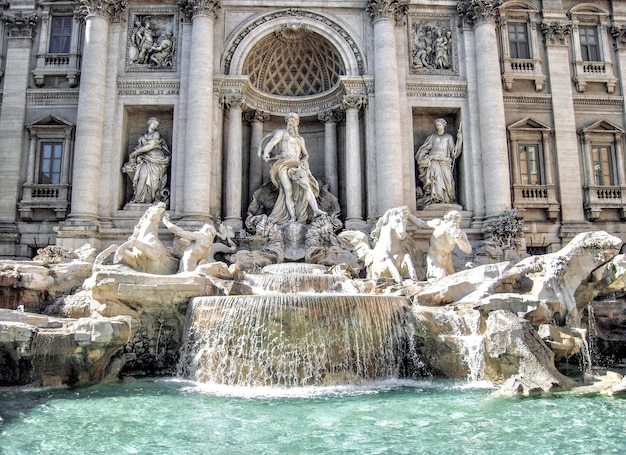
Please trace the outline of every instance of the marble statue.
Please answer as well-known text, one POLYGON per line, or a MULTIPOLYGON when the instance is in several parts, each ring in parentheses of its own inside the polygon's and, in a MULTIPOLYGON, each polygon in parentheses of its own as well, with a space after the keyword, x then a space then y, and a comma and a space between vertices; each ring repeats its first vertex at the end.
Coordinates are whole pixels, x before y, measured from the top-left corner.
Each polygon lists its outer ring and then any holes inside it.
POLYGON ((128 162, 124 164, 122 171, 131 177, 133 187, 133 196, 131 202, 138 203, 151 203, 167 198, 164 193, 167 183, 167 174, 171 158, 171 153, 167 145, 157 130, 159 126, 159 120, 153 117, 148 120, 148 131, 140 136, 137 147, 130 153, 128 162))
POLYGON ((171 233, 187 242, 183 252, 178 270, 178 273, 194 271, 201 261, 205 259, 208 254, 216 236, 217 232, 214 226, 210 224, 204 224, 198 231, 188 231, 172 223, 168 214, 165 214, 162 220, 164 224, 171 233))
POLYGON ((279 190, 278 198, 269 217, 273 221, 279 224, 286 222, 297 222, 304 223, 313 217, 319 216, 325 213, 318 206, 316 198, 319 194, 319 185, 309 169, 309 156, 304 140, 298 131, 299 117, 296 113, 289 113, 285 119, 287 125, 285 129, 277 129, 265 137, 260 144, 258 153, 260 158, 266 162, 273 162, 270 173, 271 181, 279 190), (272 150, 276 150, 273 156, 272 150))
POLYGON ((415 156, 418 168, 419 178, 423 188, 424 196, 424 205, 439 203, 449 204, 455 201, 455 184, 453 176, 453 170, 455 161, 462 152, 462 138, 461 129, 458 130, 456 144, 452 136, 444 131, 447 123, 444 119, 440 118, 435 121, 436 132, 430 135, 419 148, 415 156))
POLYGON ((419 280, 412 256, 414 249, 413 242, 407 234, 407 225, 409 221, 417 227, 422 228, 428 227, 427 223, 411 214, 407 206, 388 209, 377 222, 375 227, 371 234, 374 246, 370 248, 365 234, 358 231, 344 231, 337 236, 347 245, 351 246, 359 257, 364 261, 368 271, 368 276, 373 279, 384 278, 391 278, 397 283, 402 283, 405 276, 415 281, 419 280))
POLYGON ((178 261, 163 244, 158 236, 158 227, 166 208, 165 203, 160 202, 147 209, 140 219, 129 239, 120 246, 112 245, 99 254, 95 263, 102 263, 106 257, 115 251, 113 262, 118 263, 123 261, 136 270, 146 273, 165 275, 174 273, 178 266, 178 261))
POLYGON ((172 223, 169 217, 169 214, 165 214, 162 220, 167 229, 178 238, 179 247, 182 251, 178 273, 195 271, 200 265, 215 262, 214 254, 221 253, 232 253, 236 250, 236 246, 233 240, 234 233, 231 227, 227 227, 221 223, 218 230, 213 225, 206 223, 199 230, 193 231, 186 230, 172 223), (216 237, 227 241, 229 245, 214 242, 216 237))
POLYGON ((427 279, 430 281, 439 279, 454 273, 454 268, 452 258, 452 252, 457 245, 465 253, 471 253, 472 247, 465 232, 461 230, 460 225, 462 217, 458 211, 452 210, 445 215, 443 220, 439 219, 434 219, 427 222, 427 226, 433 230, 430 241, 427 257, 427 279))

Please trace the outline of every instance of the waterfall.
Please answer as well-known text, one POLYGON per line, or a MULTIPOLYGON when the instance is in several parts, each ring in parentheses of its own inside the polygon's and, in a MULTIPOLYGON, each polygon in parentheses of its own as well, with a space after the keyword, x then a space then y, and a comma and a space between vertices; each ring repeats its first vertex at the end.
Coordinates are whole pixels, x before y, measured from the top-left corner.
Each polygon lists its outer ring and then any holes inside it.
POLYGON ((256 277, 248 278, 257 285, 263 283, 275 292, 256 295, 194 298, 190 301, 179 366, 179 375, 199 382, 249 386, 312 386, 359 383, 365 380, 416 377, 424 374, 425 366, 417 353, 413 321, 407 297, 330 293, 345 278, 313 273, 298 274, 292 270, 284 276, 256 277), (310 283, 320 283, 324 286, 312 287, 317 293, 301 293, 302 286, 309 290, 310 283))
POLYGON ((480 315, 479 311, 458 313, 452 310, 445 313, 439 313, 435 317, 443 327, 447 327, 450 332, 448 336, 455 343, 457 347, 461 358, 468 370, 467 378, 468 382, 477 382, 485 379, 484 369, 485 367, 485 353, 484 336, 480 334, 480 315))

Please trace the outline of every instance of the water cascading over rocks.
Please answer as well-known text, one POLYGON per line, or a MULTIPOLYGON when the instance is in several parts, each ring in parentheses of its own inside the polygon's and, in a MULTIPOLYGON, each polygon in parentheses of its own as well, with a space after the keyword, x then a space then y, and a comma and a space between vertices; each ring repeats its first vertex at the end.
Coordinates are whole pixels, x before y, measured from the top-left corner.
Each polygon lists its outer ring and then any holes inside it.
MULTIPOLYGON (((426 369, 417 352, 412 324, 406 321, 412 317, 407 298, 398 296, 364 295, 329 293, 327 288, 332 288, 343 279, 319 281, 316 273, 293 273, 293 265, 285 264, 291 273, 283 275, 273 275, 270 281, 274 285, 282 280, 287 288, 290 282, 296 286, 282 293, 242 296, 216 297, 200 297, 192 299, 187 312, 187 325, 178 372, 184 377, 202 382, 246 386, 302 386, 358 383, 367 380, 424 376, 426 369), (306 294, 294 292, 303 287, 316 292, 306 294), (326 289, 319 289, 320 284, 326 285, 326 289), (302 284, 309 279, 309 285, 302 284)), ((259 282, 259 277, 251 277, 252 281, 259 282)))

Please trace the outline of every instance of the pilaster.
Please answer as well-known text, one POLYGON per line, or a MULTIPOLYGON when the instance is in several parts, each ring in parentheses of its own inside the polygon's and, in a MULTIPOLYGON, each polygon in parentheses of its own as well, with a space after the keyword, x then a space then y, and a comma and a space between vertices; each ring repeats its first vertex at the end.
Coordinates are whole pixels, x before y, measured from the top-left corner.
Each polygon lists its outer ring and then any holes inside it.
POLYGON ((22 158, 24 152, 26 91, 29 78, 29 67, 33 33, 38 21, 36 12, 8 11, 2 14, 2 20, 8 29, 8 37, 3 90, 2 107, 0 115, 0 179, 3 183, 3 190, 0 194, 0 256, 18 254, 16 247, 19 237, 17 226, 17 209, 18 196, 20 191, 22 158))
POLYGON ((583 192, 580 183, 584 181, 580 164, 574 104, 573 102, 571 65, 569 53, 569 49, 572 24, 567 20, 564 12, 552 11, 549 16, 544 16, 544 22, 540 25, 545 37, 548 73, 552 98, 555 144, 558 155, 556 162, 556 169, 561 207, 561 218, 562 223, 561 236, 566 241, 581 230, 581 225, 586 223, 583 208, 583 192))

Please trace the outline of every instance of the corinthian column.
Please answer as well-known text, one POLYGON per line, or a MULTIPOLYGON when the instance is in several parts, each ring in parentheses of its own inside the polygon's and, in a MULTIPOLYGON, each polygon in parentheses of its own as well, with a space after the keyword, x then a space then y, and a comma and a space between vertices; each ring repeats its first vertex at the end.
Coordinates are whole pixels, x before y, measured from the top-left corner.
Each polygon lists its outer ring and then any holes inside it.
POLYGON ((242 219, 241 215, 242 201, 242 172, 243 168, 242 145, 243 140, 242 135, 242 112, 244 101, 243 96, 232 96, 224 98, 224 104, 229 110, 229 118, 228 147, 226 159, 226 182, 224 186, 225 200, 225 222, 229 225, 237 229, 242 228, 242 219))
POLYGON ((100 169, 103 145, 105 94, 107 69, 106 62, 109 21, 118 19, 127 2, 123 0, 81 0, 81 12, 86 15, 85 33, 81 69, 81 89, 79 93, 76 126, 76 133, 73 172, 71 214, 67 224, 86 226, 87 230, 95 231, 98 227, 99 190, 101 173, 100 169))
POLYGON ((475 39, 475 56, 480 136, 482 147, 482 160, 486 213, 487 217, 498 216, 501 212, 511 209, 509 168, 507 146, 505 116, 498 49, 495 25, 495 17, 502 0, 461 0, 457 7, 459 14, 473 27, 475 39))
POLYGON ((375 79, 374 86, 375 96, 376 162, 378 195, 377 216, 390 208, 403 205, 403 158, 400 128, 401 123, 400 108, 400 97, 398 73, 398 65, 396 56, 395 23, 396 15, 403 12, 398 0, 369 0, 367 9, 371 14, 374 32, 374 73, 375 79))
POLYGON ((219 0, 179 0, 179 4, 192 21, 192 30, 188 82, 187 121, 183 213, 184 217, 204 220, 210 217, 211 199, 216 196, 211 193, 211 171, 213 166, 217 166, 216 152, 213 148, 213 64, 214 24, 220 4, 219 0))
POLYGON ((353 229, 364 228, 362 209, 363 205, 362 186, 362 168, 359 123, 359 111, 363 106, 365 101, 362 97, 356 96, 344 96, 343 101, 343 106, 346 110, 346 157, 345 161, 346 173, 346 228, 353 229))
POLYGON ((26 91, 29 78, 29 61, 32 44, 33 29, 38 21, 35 13, 28 15, 18 13, 6 12, 2 18, 7 24, 9 32, 6 55, 6 68, 4 76, 2 107, 0 114, 0 178, 3 184, 3 190, 0 194, 0 255, 13 255, 17 253, 13 248, 18 239, 16 212, 20 184, 22 160, 26 98, 26 91), (6 250, 1 244, 7 242, 10 246, 6 250))
POLYGON ((324 123, 325 127, 325 153, 324 157, 325 169, 325 178, 328 183, 330 192, 339 197, 337 150, 337 122, 341 119, 341 115, 336 111, 329 110, 318 114, 318 119, 324 123))
POLYGON ((249 111, 244 114, 246 120, 250 123, 252 128, 250 144, 249 161, 250 161, 249 168, 249 188, 248 201, 250 201, 255 191, 260 188, 263 183, 263 174, 262 161, 258 156, 258 148, 262 141, 263 137, 263 124, 270 118, 269 114, 258 110, 256 111, 249 111))

